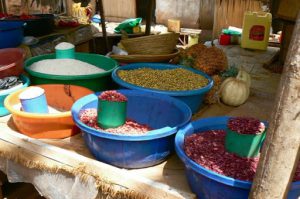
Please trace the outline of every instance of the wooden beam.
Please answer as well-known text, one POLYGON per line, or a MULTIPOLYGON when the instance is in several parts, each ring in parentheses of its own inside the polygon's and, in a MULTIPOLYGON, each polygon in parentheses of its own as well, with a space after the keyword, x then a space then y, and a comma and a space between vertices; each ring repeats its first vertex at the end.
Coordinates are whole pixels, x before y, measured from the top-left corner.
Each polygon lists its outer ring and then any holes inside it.
POLYGON ((2 186, 3 185, 5 180, 4 179, 6 178, 4 173, 1 171, 0 172, 0 199, 3 199, 2 186))
POLYGON ((277 13, 277 16, 281 18, 281 19, 288 20, 294 22, 296 20, 297 14, 300 9, 300 4, 299 0, 280 0, 280 2, 277 13))
POLYGON ((291 39, 293 32, 294 28, 294 24, 292 23, 284 22, 283 25, 282 33, 282 37, 280 45, 280 53, 279 60, 282 65, 283 65, 286 59, 287 54, 291 40, 291 39))
POLYGON ((1 0, 2 11, 1 9, 2 12, 7 14, 7 11, 8 7, 7 9, 5 0, 1 0))
POLYGON ((102 34, 104 41, 104 45, 105 43, 104 47, 105 53, 108 53, 108 40, 107 35, 105 21, 106 23, 105 17, 105 13, 103 7, 103 2, 102 0, 98 0, 97 7, 98 5, 98 9, 101 19, 101 23, 100 21, 102 28, 102 34))
POLYGON ((155 0, 149 0, 148 8, 147 12, 146 25, 145 35, 150 35, 151 31, 152 14, 154 8, 155 2, 155 0))
POLYGON ((299 162, 300 152, 299 153, 300 145, 300 63, 300 13, 299 11, 295 27, 284 68, 276 98, 276 104, 273 110, 270 126, 267 133, 267 137, 262 152, 250 195, 249 199, 277 199, 286 198, 297 167, 299 162))
POLYGON ((7 179, 4 173, 0 170, 0 199, 3 199, 2 185, 7 181, 7 179))
POLYGON ((85 169, 80 171, 84 174, 92 176, 98 179, 107 179, 108 183, 114 184, 145 196, 150 199, 154 199, 158 198, 165 199, 195 199, 195 194, 185 192, 166 185, 143 177, 138 175, 127 172, 125 169, 120 169, 104 163, 85 157, 74 152, 57 147, 52 145, 46 144, 39 140, 31 138, 11 130, 10 128, 1 126, 1 132, 8 132, 6 133, 0 133, 0 152, 7 152, 19 150, 24 152, 18 152, 22 156, 27 153, 32 155, 24 157, 27 159, 47 164, 52 165, 51 162, 55 162, 59 165, 67 166, 68 168, 73 169, 79 168, 84 164, 85 169), (5 145, 13 145, 10 147, 5 147, 5 145), (32 158, 36 156, 40 158, 32 158))

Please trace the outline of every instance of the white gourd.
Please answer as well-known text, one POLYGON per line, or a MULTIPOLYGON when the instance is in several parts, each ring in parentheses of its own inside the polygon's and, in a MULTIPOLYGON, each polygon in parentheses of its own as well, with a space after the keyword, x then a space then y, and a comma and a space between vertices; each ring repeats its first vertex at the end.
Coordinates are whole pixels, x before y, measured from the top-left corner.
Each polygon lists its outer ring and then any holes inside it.
POLYGON ((239 71, 237 77, 236 75, 236 79, 238 79, 246 82, 249 88, 250 88, 251 84, 251 77, 249 73, 248 73, 241 67, 239 71))
POLYGON ((244 103, 245 103, 249 96, 250 92, 250 90, 246 82, 243 81, 235 78, 229 77, 231 78, 227 78, 221 85, 220 92, 220 97, 223 102, 224 103, 231 106, 238 106, 244 103))

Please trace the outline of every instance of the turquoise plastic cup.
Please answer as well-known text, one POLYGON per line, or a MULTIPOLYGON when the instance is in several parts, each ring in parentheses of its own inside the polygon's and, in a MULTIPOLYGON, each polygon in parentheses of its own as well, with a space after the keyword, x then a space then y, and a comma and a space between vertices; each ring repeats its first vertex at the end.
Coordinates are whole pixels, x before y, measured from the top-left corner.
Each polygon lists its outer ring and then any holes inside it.
POLYGON ((73 44, 65 42, 63 42, 61 43, 57 45, 56 45, 55 49, 56 59, 75 59, 75 46, 73 44))
POLYGON ((237 132, 231 130, 227 128, 226 131, 225 144, 225 148, 227 152, 234 153, 240 157, 253 158, 259 155, 261 147, 263 143, 266 136, 266 130, 258 134, 241 134, 237 132))
POLYGON ((29 87, 19 94, 19 98, 21 103, 22 111, 32 113, 49 113, 48 106, 46 98, 44 89, 43 89, 39 87, 36 87, 32 86, 34 87, 29 87))
POLYGON ((116 128, 122 125, 126 122, 127 105, 127 101, 123 102, 110 101, 98 99, 98 115, 97 117, 98 125, 104 129, 111 128, 116 128))

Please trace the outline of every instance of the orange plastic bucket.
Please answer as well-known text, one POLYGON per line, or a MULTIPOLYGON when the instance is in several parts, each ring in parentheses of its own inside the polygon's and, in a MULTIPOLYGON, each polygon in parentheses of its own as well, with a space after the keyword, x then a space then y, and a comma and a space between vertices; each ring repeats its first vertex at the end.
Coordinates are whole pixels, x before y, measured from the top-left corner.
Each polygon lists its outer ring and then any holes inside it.
POLYGON ((45 90, 45 92, 47 99, 48 105, 57 109, 65 111, 63 112, 48 114, 32 113, 24 112, 17 108, 15 108, 20 104, 19 95, 24 89, 15 92, 9 95, 5 100, 4 105, 12 114, 13 121, 20 133, 22 133, 30 137, 36 138, 51 139, 56 139, 69 137, 79 132, 78 128, 75 125, 72 118, 71 111, 70 111, 73 104, 76 100, 86 95, 93 93, 92 91, 86 88, 78 86, 73 85, 51 84, 46 85, 37 85, 45 90))

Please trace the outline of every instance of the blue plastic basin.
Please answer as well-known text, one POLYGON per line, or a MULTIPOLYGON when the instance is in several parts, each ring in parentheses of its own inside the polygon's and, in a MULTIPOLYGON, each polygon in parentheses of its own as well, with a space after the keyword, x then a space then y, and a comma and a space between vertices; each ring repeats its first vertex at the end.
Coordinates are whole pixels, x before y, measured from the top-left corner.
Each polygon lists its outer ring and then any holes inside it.
POLYGON ((178 128, 183 126, 189 122, 191 118, 191 111, 186 104, 174 98, 165 95, 131 90, 119 90, 119 92, 123 94, 128 98, 127 111, 127 117, 136 121, 142 124, 146 124, 156 130, 154 130, 145 135, 118 135, 102 132, 89 127, 79 120, 79 112, 88 108, 97 108, 97 96, 101 93, 92 94, 84 97, 75 102, 72 108, 72 116, 77 126, 82 130, 84 139, 91 153, 95 156, 97 160, 119 167, 126 168, 140 168, 152 166, 160 163, 166 159, 174 150, 174 139, 178 128))
POLYGON ((30 82, 29 78, 23 75, 20 76, 20 77, 23 82, 23 83, 22 87, 14 88, 10 89, 6 91, 1 92, 0 95, 0 116, 4 116, 10 114, 10 113, 4 106, 4 101, 7 96, 12 93, 16 91, 24 88, 29 86, 30 82))
POLYGON ((3 48, 10 48, 19 46, 22 42, 23 38, 23 26, 24 22, 10 21, 0 21, 0 49, 3 48))
POLYGON ((192 113, 196 113, 199 109, 201 106, 206 93, 211 89, 213 85, 213 81, 211 77, 204 73, 200 71, 190 68, 178 65, 167 64, 157 63, 136 63, 134 64, 129 64, 115 69, 112 74, 112 79, 119 85, 124 88, 126 88, 130 89, 150 92, 163 94, 171 96, 176 98, 184 102, 191 108, 192 112, 192 113), (202 88, 194 90, 188 91, 162 91, 162 90, 146 88, 134 85, 126 82, 121 79, 116 73, 120 70, 128 70, 137 69, 140 68, 148 68, 159 69, 161 70, 166 69, 183 68, 189 70, 193 72, 201 75, 208 79, 209 81, 208 85, 202 88))
MULTIPOLYGON (((176 136, 175 141, 175 146, 176 152, 179 157, 185 165, 187 179, 190 186, 193 192, 196 193, 197 197, 203 199, 247 199, 251 188, 252 183, 248 181, 237 180, 217 173, 207 169, 199 165, 189 158, 185 153, 183 149, 184 140, 186 136, 199 132, 210 130, 220 130, 225 129, 229 117, 215 117, 209 118, 201 119, 191 123, 184 127, 179 130, 176 136)), ((300 195, 300 181, 292 183, 288 196, 289 199, 297 199, 300 195)))

